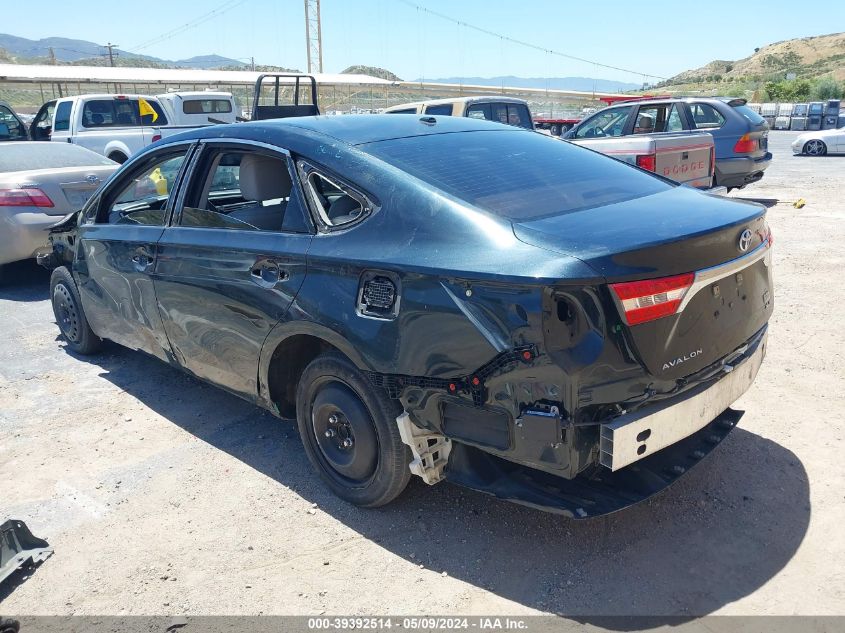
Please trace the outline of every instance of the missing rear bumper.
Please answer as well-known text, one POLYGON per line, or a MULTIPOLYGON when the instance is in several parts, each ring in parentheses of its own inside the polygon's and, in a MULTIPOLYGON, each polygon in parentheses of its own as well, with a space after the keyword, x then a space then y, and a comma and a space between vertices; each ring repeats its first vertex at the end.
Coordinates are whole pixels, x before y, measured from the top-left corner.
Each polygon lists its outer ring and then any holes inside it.
POLYGON ((501 499, 578 519, 598 516, 618 511, 645 500, 668 487, 697 464, 720 444, 741 418, 743 412, 727 409, 700 430, 674 444, 627 467, 614 472, 600 467, 571 479, 566 479, 510 462, 469 446, 453 442, 445 477, 448 481, 489 494, 501 499))

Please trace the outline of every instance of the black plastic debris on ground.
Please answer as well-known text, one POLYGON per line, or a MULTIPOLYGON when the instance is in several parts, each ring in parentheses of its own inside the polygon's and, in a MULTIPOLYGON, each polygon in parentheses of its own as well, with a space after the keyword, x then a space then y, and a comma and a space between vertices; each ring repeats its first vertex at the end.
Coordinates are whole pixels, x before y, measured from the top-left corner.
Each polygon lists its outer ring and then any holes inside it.
POLYGON ((23 521, 15 520, 8 520, 0 526, 0 583, 22 567, 38 565, 52 555, 53 550, 46 541, 34 536, 23 521))

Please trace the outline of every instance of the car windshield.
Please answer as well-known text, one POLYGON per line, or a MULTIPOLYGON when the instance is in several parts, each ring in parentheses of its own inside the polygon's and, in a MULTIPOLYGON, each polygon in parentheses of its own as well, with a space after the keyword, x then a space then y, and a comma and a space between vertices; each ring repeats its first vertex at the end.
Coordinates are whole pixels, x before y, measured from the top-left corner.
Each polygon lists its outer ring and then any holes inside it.
POLYGON ((623 163, 586 149, 536 133, 517 131, 474 131, 394 139, 366 144, 358 147, 374 156, 461 200, 516 222, 564 214, 590 208, 622 202, 669 189, 672 185, 623 163))
POLYGON ((25 143, 5 143, 0 146, 0 173, 25 171, 41 169, 114 165, 113 161, 79 146, 64 143, 29 142, 25 143))
POLYGON ((764 119, 752 109, 746 105, 740 105, 738 106, 734 106, 734 108, 737 112, 741 114, 754 125, 758 125, 764 122, 764 119))

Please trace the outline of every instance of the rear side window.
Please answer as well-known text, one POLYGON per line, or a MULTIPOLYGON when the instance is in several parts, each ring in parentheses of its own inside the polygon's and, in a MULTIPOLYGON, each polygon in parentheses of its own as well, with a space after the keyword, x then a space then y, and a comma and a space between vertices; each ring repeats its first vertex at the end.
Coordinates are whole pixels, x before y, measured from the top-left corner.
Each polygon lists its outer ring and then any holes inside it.
POLYGON ((435 105, 427 106, 425 110, 425 114, 440 115, 452 115, 453 111, 453 107, 452 104, 439 104, 435 105))
POLYGON ((201 114, 224 113, 228 113, 232 112, 232 106, 230 101, 225 99, 193 99, 183 101, 182 108, 184 114, 201 114))
POLYGON ((672 185, 621 162, 566 142, 535 134, 503 130, 431 135, 397 139, 366 144, 360 148, 432 186, 467 203, 517 222, 553 216, 633 199, 670 189, 672 185))
POLYGON ((714 129, 721 128, 725 122, 724 116, 720 113, 711 105, 700 103, 694 103, 689 105, 691 114, 694 124, 697 129, 714 129))
POLYGON ((327 227, 341 227, 352 223, 362 218, 371 211, 371 206, 365 196, 332 175, 325 173, 304 161, 298 161, 298 168, 308 202, 316 214, 321 224, 327 227))
POLYGON ((527 107, 522 104, 500 103, 491 103, 492 116, 492 120, 502 123, 514 126, 528 129, 532 129, 532 122, 527 107))
POLYGON ((416 108, 405 108, 407 109, 393 110, 385 113, 390 114, 415 114, 416 112, 416 108))
MULTIPOLYGON (((764 122, 764 119, 755 111, 746 105, 740 105, 738 106, 734 106, 734 110, 742 115, 750 122, 755 125, 758 125, 764 122)), ((806 116, 806 104, 803 108, 803 115, 806 116)))
POLYGON ((72 102, 66 101, 58 104, 56 109, 53 127, 53 131, 68 131, 70 127, 70 121, 72 102))

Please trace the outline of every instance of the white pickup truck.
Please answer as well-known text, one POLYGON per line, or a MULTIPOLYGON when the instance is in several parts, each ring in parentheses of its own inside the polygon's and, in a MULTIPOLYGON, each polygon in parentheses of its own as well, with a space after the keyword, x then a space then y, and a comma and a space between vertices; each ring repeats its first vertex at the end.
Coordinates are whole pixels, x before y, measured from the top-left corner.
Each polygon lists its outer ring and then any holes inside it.
POLYGON ((193 128, 221 123, 236 122, 236 110, 232 94, 223 92, 174 92, 156 96, 96 94, 67 97, 49 101, 41 107, 30 127, 31 140, 75 143, 122 164, 133 154, 161 138, 193 128))

